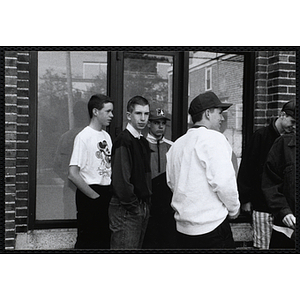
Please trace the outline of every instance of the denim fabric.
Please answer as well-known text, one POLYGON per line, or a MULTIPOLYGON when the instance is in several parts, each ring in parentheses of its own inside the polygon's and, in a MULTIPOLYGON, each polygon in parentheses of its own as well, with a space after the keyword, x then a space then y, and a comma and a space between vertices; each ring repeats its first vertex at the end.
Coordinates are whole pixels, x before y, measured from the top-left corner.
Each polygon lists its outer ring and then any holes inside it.
POLYGON ((141 249, 148 222, 149 216, 149 206, 144 202, 140 202, 137 208, 137 213, 135 214, 130 212, 123 207, 117 199, 113 198, 110 203, 109 208, 109 216, 110 230, 112 231, 111 238, 111 249, 141 249))

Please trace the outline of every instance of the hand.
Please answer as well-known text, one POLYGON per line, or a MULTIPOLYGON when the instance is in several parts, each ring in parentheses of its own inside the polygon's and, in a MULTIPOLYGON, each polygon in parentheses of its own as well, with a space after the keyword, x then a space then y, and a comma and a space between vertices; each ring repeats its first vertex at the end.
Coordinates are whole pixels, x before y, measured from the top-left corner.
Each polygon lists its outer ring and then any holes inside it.
POLYGON ((286 226, 290 228, 295 229, 296 219, 294 215, 293 214, 289 214, 285 216, 282 221, 286 226))
POLYGON ((89 197, 94 200, 99 198, 100 196, 98 193, 93 190, 92 189, 93 192, 89 197))
POLYGON ((243 211, 249 213, 251 213, 252 207, 251 206, 251 202, 247 202, 249 203, 242 204, 241 209, 243 211))

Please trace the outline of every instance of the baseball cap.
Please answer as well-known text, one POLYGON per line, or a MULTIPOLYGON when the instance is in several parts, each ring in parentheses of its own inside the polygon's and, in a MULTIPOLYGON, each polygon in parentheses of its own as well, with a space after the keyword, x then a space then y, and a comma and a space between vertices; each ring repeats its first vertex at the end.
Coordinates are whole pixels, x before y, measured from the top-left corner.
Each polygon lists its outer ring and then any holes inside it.
POLYGON ((150 114, 149 119, 150 121, 155 120, 170 120, 166 115, 166 113, 161 104, 154 104, 154 103, 150 105, 150 114))
POLYGON ((293 99, 292 101, 290 101, 284 104, 282 108, 282 111, 286 112, 285 113, 293 118, 295 118, 295 109, 296 103, 293 99))
POLYGON ((210 91, 198 95, 198 96, 193 99, 190 105, 189 112, 190 115, 193 116, 207 109, 212 108, 221 108, 224 110, 228 109, 232 104, 233 103, 222 103, 219 99, 216 94, 210 91))

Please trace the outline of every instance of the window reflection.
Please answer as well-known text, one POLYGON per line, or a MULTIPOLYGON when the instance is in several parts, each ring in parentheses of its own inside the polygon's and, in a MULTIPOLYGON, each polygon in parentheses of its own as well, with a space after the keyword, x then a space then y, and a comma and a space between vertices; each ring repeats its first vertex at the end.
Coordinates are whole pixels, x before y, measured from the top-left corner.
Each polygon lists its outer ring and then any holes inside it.
POLYGON ((75 189, 74 185, 67 179, 68 166, 75 136, 84 126, 88 125, 89 120, 87 108, 87 103, 91 95, 95 93, 101 93, 106 94, 107 78, 106 80, 107 57, 106 52, 55 52, 57 51, 45 52, 38 52, 38 101, 37 166, 36 209, 36 220, 75 219, 76 215, 75 197, 74 193, 75 189))
MULTIPOLYGON (((221 129, 223 133, 227 138, 230 143, 237 158, 238 163, 240 162, 242 149, 242 122, 243 100, 243 81, 244 59, 243 55, 221 53, 207 52, 200 51, 196 52, 191 51, 189 58, 189 104, 198 94, 203 93, 209 90, 213 91, 219 98, 223 102, 233 103, 230 109, 229 109, 223 113, 225 120, 221 129)), ((190 116, 188 118, 188 127, 192 127, 192 122, 190 116)))
MULTIPOLYGON (((139 95, 145 97, 151 104, 155 104, 161 107, 165 111, 167 116, 171 119, 172 109, 172 91, 173 69, 173 57, 171 56, 154 55, 142 53, 124 52, 124 87, 123 110, 123 130, 127 124, 126 111, 127 101, 134 96, 139 95)), ((171 122, 167 122, 165 136, 167 139, 171 139, 171 122)), ((146 127, 142 134, 146 135, 147 133, 148 127, 146 127)))

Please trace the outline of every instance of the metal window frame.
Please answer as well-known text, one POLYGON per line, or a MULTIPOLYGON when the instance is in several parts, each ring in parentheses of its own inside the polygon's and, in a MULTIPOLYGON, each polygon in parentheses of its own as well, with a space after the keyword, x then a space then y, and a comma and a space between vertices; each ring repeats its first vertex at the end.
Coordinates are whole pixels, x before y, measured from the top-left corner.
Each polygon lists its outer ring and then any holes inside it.
MULTIPOLYGON (((30 116, 29 149, 29 201, 28 230, 41 229, 66 228, 72 228, 76 227, 76 220, 36 220, 36 174, 37 136, 38 96, 37 98, 38 88, 38 51, 30 51, 30 85, 29 89, 30 105, 29 112, 30 116)), ((171 55, 174 59, 173 87, 172 122, 172 140, 175 140, 186 132, 187 128, 188 94, 189 51, 134 51, 144 53, 160 55, 171 55)), ((107 94, 118 103, 118 107, 114 112, 114 119, 108 130, 111 135, 113 140, 121 130, 122 126, 123 98, 123 81, 124 51, 107 51, 107 62, 108 66, 107 73, 107 94)), ((243 153, 253 131, 254 101, 254 86, 255 64, 255 52, 230 52, 244 56, 243 100, 243 118, 242 133, 243 131, 242 145, 243 153)))

